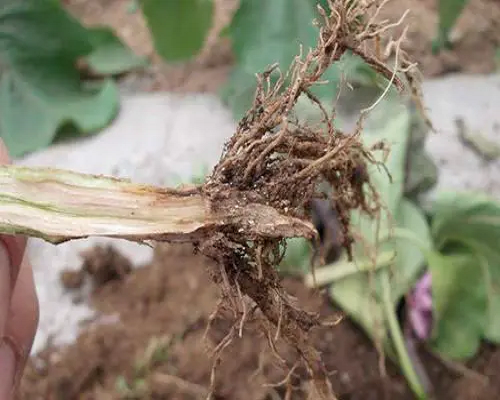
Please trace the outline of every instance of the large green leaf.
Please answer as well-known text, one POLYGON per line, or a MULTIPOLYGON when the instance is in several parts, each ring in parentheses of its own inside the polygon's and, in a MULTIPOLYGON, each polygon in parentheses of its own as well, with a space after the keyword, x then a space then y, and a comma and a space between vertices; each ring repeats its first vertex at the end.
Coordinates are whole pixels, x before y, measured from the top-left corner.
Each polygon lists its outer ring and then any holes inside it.
POLYGON ((0 135, 4 140, 12 156, 17 157, 34 150, 49 145, 55 137, 59 128, 67 124, 75 125, 81 134, 92 133, 106 126, 115 115, 118 109, 118 92, 112 81, 107 80, 92 86, 83 84, 76 66, 78 60, 90 54, 94 50, 91 33, 67 13, 56 0, 2 0, 0 10, 0 135))
MULTIPOLYGON (((368 171, 372 184, 376 188, 379 200, 384 206, 380 216, 380 221, 375 222, 364 214, 354 213, 354 223, 359 223, 364 237, 374 244, 380 234, 384 235, 393 225, 394 216, 397 212, 404 192, 406 155, 410 136, 409 132, 410 114, 407 107, 399 103, 393 98, 387 98, 371 114, 366 122, 363 132, 363 141, 367 147, 383 141, 390 150, 388 157, 385 161, 383 152, 377 152, 375 159, 384 165, 374 164, 369 164, 368 171)), ((359 248, 364 247, 360 242, 359 248)))
POLYGON ((298 53, 300 44, 304 45, 305 51, 316 42, 318 31, 311 23, 316 16, 315 8, 312 2, 301 0, 241 0, 240 5, 231 23, 230 33, 233 44, 233 49, 238 63, 244 65, 246 69, 250 71, 259 72, 274 63, 279 63, 281 68, 286 69, 298 53))
POLYGON ((430 229, 425 216, 421 209, 409 201, 403 198, 397 218, 397 228, 394 234, 394 239, 396 251, 396 267, 391 282, 393 295, 395 302, 399 301, 401 297, 408 293, 414 286, 426 265, 426 252, 433 250, 433 244, 430 229))
POLYGON ((85 59, 92 70, 102 75, 113 75, 121 73, 144 66, 148 63, 145 57, 141 57, 136 54, 118 38, 110 28, 103 27, 89 29, 91 36, 91 42, 93 50, 85 59))
POLYGON ((480 260, 474 253, 466 249, 459 249, 450 254, 432 253, 427 257, 432 279, 433 313, 433 324, 432 345, 434 349, 450 358, 459 359, 465 359, 474 356, 478 349, 486 321, 487 299, 486 292, 485 277, 481 270, 480 260))
POLYGON ((228 81, 221 92, 222 99, 232 110, 235 118, 240 119, 251 106, 256 88, 256 79, 255 74, 262 72, 269 66, 275 63, 279 63, 281 70, 286 71, 299 51, 300 45, 304 45, 305 52, 315 44, 318 31, 311 23, 316 15, 313 1, 293 0, 241 0, 239 7, 226 31, 232 42, 232 48, 236 58, 236 64, 228 81))
MULTIPOLYGON (((370 177, 379 194, 385 208, 378 222, 359 213, 354 213, 353 226, 363 238, 355 247, 355 259, 363 259, 370 255, 365 252, 366 246, 373 246, 381 239, 379 251, 396 251, 396 259, 394 260, 391 283, 391 298, 394 303, 414 284, 424 264, 423 254, 419 246, 431 248, 429 228, 421 211, 409 202, 403 200, 406 148, 408 141, 409 112, 405 107, 386 102, 380 111, 373 115, 363 137, 367 145, 383 139, 391 145, 391 151, 385 165, 391 176, 392 182, 382 167, 370 166, 370 177), (406 233, 405 237, 395 236, 395 227, 406 233), (393 112, 394 117, 386 118, 388 110, 394 107, 398 110, 393 112), (418 242, 406 239, 413 236, 421 238, 418 242)), ((373 337, 377 334, 376 328, 384 325, 380 291, 380 275, 388 273, 385 269, 376 273, 352 276, 332 285, 330 292, 334 300, 373 337)))
POLYGON ((436 245, 440 247, 444 246, 447 242, 454 241, 470 243, 481 248, 487 248, 495 251, 500 252, 500 203, 487 195, 479 193, 465 192, 441 192, 433 204, 432 217, 432 233, 436 241, 436 245))
POLYGON ((495 343, 500 344, 500 253, 498 249, 491 249, 487 250, 483 249, 481 255, 485 259, 481 259, 486 285, 486 293, 488 301, 488 307, 486 311, 486 320, 483 335, 484 338, 495 343))
MULTIPOLYGON (((442 192, 434 203, 432 211, 432 234, 438 249, 445 249, 451 245, 458 245, 466 247, 475 253, 477 259, 473 268, 475 273, 482 276, 485 282, 484 291, 488 301, 488 306, 485 312, 485 327, 482 333, 485 338, 500 344, 500 203, 486 195, 477 193, 468 193, 442 192)), ((465 286, 469 278, 465 275, 456 279, 463 279, 465 286)), ((475 317, 467 315, 467 319, 475 317)))
MULTIPOLYGON (((388 237, 381 247, 385 250, 390 249, 395 250, 396 256, 392 263, 390 284, 391 300, 394 307, 415 283, 425 266, 425 259, 423 250, 430 251, 432 247, 430 232, 425 217, 419 208, 404 199, 396 216, 397 229, 394 234, 388 237), (418 240, 411 240, 414 236, 418 240)), ((353 275, 333 284, 330 289, 330 293, 335 302, 366 330, 369 336, 377 338, 377 329, 384 327, 385 319, 383 309, 381 290, 381 282, 382 274, 387 274, 387 270, 384 269, 361 274, 353 275)))
MULTIPOLYGON (((236 56, 236 65, 230 78, 221 93, 224 102, 230 106, 235 117, 239 119, 251 105, 256 86, 255 74, 261 72, 274 63, 278 63, 282 71, 286 71, 299 51, 300 45, 304 46, 305 53, 316 44, 318 32, 311 22, 318 16, 316 6, 318 2, 314 0, 305 1, 301 0, 242 0, 227 32, 232 41, 233 51, 236 56)), ((365 85, 380 85, 383 80, 379 75, 360 58, 350 53, 346 53, 338 62, 331 66, 323 75, 323 80, 329 80, 328 84, 318 85, 312 88, 312 92, 327 104, 333 102, 337 95, 338 85, 342 78, 347 82, 365 85)), ((303 112, 308 115, 308 106, 303 112)), ((312 112, 318 112, 315 108, 312 112)))
POLYGON ((153 37, 156 50, 166 61, 178 61, 188 59, 197 54, 202 48, 209 30, 212 26, 214 11, 213 0, 143 0, 141 3, 143 13, 153 37))

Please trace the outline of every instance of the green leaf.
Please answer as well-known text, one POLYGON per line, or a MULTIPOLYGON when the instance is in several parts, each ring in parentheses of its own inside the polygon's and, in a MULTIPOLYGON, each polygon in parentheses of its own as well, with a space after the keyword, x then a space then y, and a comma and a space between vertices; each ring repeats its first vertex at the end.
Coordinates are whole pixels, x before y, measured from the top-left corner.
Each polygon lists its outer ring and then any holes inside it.
MULTIPOLYGON (((395 307, 401 298, 415 284, 425 265, 424 251, 430 251, 432 247, 430 231, 424 215, 416 206, 404 199, 396 216, 397 232, 385 238, 381 252, 393 250, 397 253, 391 267, 391 298, 395 307), (418 240, 412 240, 414 236, 418 240)), ((375 271, 376 265, 365 273, 347 277, 331 286, 330 293, 334 301, 367 331, 369 336, 376 337, 377 331, 377 326, 382 326, 384 322, 380 291, 381 287, 380 279, 385 270, 375 271)))
POLYGON ((408 292, 415 284, 424 269, 426 262, 426 253, 433 248, 433 244, 430 229, 425 216, 422 210, 407 200, 402 200, 397 219, 397 225, 398 229, 394 232, 394 238, 397 256, 396 261, 397 268, 393 275, 392 284, 392 290, 397 301, 408 292))
POLYGON ((306 273, 310 270, 310 264, 311 248, 309 242, 303 238, 292 238, 286 240, 286 251, 285 256, 279 266, 280 272, 288 274, 300 274, 302 275, 306 273))
POLYGON ((437 182, 438 176, 438 170, 434 161, 426 151, 425 146, 425 141, 428 135, 429 128, 421 114, 412 103, 410 130, 410 142, 407 151, 406 161, 405 197, 417 200, 418 196, 434 187, 437 182))
POLYGON ((433 312, 434 323, 432 345, 433 349, 453 359, 466 359, 474 356, 479 347, 485 321, 485 312, 487 308, 487 302, 485 281, 478 258, 474 253, 465 249, 456 250, 451 254, 442 254, 434 252, 429 255, 428 262, 432 278, 433 312))
MULTIPOLYGON (((278 63, 283 72, 287 71, 300 49, 301 44, 305 53, 316 44, 318 31, 312 22, 318 16, 316 7, 318 2, 314 0, 307 1, 301 0, 242 0, 238 9, 226 33, 230 36, 237 63, 233 72, 221 94, 224 102, 232 108, 235 118, 241 118, 246 110, 251 106, 256 87, 255 73, 263 72, 270 65, 278 63)), ((342 77, 351 84, 372 85, 379 85, 384 80, 359 57, 347 52, 339 61, 328 69, 322 77, 330 83, 317 85, 311 91, 323 101, 333 103, 338 91, 338 85, 342 77)), ((308 115, 308 107, 304 106, 303 112, 308 115)), ((326 2, 320 2, 328 10, 326 2)))
MULTIPOLYGON (((442 192, 434 203, 432 211, 432 234, 438 249, 445 249, 452 245, 464 246, 474 251, 479 260, 476 264, 482 267, 475 267, 475 273, 481 274, 485 282, 484 292, 488 300, 488 306, 483 337, 500 344, 500 203, 486 195, 475 193, 464 193, 442 192)), ((467 283, 467 275, 462 278, 467 283)))
POLYGON ((111 29, 103 27, 90 29, 91 37, 91 41, 93 48, 92 52, 85 58, 92 70, 102 75, 114 75, 138 68, 143 67, 147 65, 147 61, 145 57, 141 57, 137 55, 117 37, 111 29))
POLYGON ((236 58, 236 65, 228 81, 220 93, 224 102, 232 109, 234 117, 238 119, 242 117, 252 104, 256 88, 256 79, 255 74, 263 72, 267 67, 275 63, 279 63, 280 69, 286 71, 299 51, 301 43, 305 52, 316 43, 317 30, 312 23, 316 15, 315 6, 312 2, 300 0, 241 0, 240 4, 227 31, 232 43, 232 48, 236 58))
POLYGON ((483 271, 486 283, 486 293, 488 301, 488 306, 484 331, 482 336, 486 339, 494 343, 500 344, 500 255, 498 251, 483 251, 484 260, 482 260, 483 264, 483 271))
POLYGON ((253 102, 256 88, 256 78, 255 73, 252 73, 241 66, 237 66, 232 70, 227 82, 220 91, 220 95, 224 103, 228 105, 231 108, 234 118, 238 120, 242 118, 250 108, 253 102))
POLYGON ((495 252, 500 252, 500 203, 485 194, 468 192, 441 192, 433 204, 432 215, 432 234, 436 242, 436 246, 441 248, 449 242, 457 242, 470 244, 481 249, 491 250, 495 252))
POLYGON ((438 0, 438 6, 439 20, 438 33, 432 44, 432 52, 437 53, 442 49, 446 47, 450 47, 449 37, 450 33, 468 2, 468 0, 438 0))
POLYGON ((243 65, 249 71, 260 72, 268 66, 274 63, 278 63, 282 69, 287 69, 298 52, 300 44, 304 45, 304 51, 307 52, 308 48, 315 44, 318 32, 312 23, 316 15, 315 8, 311 2, 300 0, 241 0, 240 5, 232 20, 230 31, 234 53, 238 62, 243 65))
POLYGON ((212 26, 214 11, 213 0, 143 0, 141 3, 142 11, 146 19, 149 28, 152 34, 156 50, 166 61, 179 61, 188 59, 196 55, 202 48, 209 30, 212 26))
MULTIPOLYGON (((388 98, 381 103, 378 108, 372 111, 365 124, 363 135, 363 141, 367 147, 382 141, 389 147, 390 151, 388 158, 384 162, 384 154, 380 152, 373 153, 375 160, 381 162, 384 166, 376 164, 368 164, 368 171, 372 184, 376 188, 379 198, 385 209, 381 211, 380 221, 376 223, 366 215, 355 212, 353 216, 353 223, 359 224, 363 237, 371 243, 375 243, 380 234, 384 235, 393 226, 392 218, 398 211, 404 191, 406 154, 409 141, 409 130, 410 116, 408 108, 393 99, 388 98)), ((364 245, 360 243, 358 247, 361 251, 364 245)))
POLYGON ((311 90, 317 97, 326 102, 331 102, 336 98, 338 91, 338 85, 342 82, 348 82, 352 85, 357 85, 373 87, 379 87, 388 81, 378 74, 360 57, 348 51, 334 64, 328 68, 322 76, 322 80, 327 80, 329 84, 321 84, 314 86, 311 90))
MULTIPOLYGON (((377 240, 381 240, 379 252, 396 251, 396 258, 392 267, 391 297, 395 305, 399 299, 415 282, 424 265, 424 255, 421 248, 432 249, 429 228, 422 212, 408 201, 403 200, 404 179, 406 148, 408 141, 409 114, 407 109, 386 101, 380 110, 373 113, 363 138, 367 146, 382 139, 391 145, 391 151, 385 165, 392 177, 392 184, 387 174, 381 167, 371 166, 368 171, 386 209, 382 214, 379 222, 358 213, 353 213, 353 226, 364 237, 355 247, 355 259, 364 259, 370 256, 365 250, 365 246, 375 246, 377 240), (394 236, 394 226, 407 234, 402 237, 394 236), (386 118, 391 109, 394 118, 386 118), (421 239, 417 241, 408 239, 414 236, 421 239)), ((376 337, 378 327, 384 326, 384 314, 380 300, 380 274, 387 272, 383 270, 376 273, 370 271, 366 274, 348 277, 332 285, 330 292, 333 299, 355 320, 360 323, 371 337, 376 337)))
POLYGON ((115 115, 118 109, 118 92, 112 81, 105 81, 91 87, 81 83, 79 73, 75 66, 78 59, 89 54, 93 50, 88 31, 74 19, 54 0, 4 0, 0 13, 0 63, 2 67, 0 81, 0 133, 13 157, 19 157, 26 153, 48 145, 52 142, 59 128, 66 124, 73 124, 84 134, 92 133, 106 126, 115 115))

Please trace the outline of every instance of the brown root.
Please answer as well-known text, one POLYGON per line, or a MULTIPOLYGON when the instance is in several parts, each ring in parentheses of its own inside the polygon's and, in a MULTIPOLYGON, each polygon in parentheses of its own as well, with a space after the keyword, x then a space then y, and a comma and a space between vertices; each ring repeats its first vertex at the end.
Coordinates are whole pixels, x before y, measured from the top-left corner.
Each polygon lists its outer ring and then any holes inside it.
MULTIPOLYGON (((326 187, 331 191, 332 205, 338 215, 341 228, 342 245, 349 255, 354 238, 350 228, 350 214, 356 208, 374 217, 380 210, 377 194, 370 182, 367 172, 367 164, 375 162, 370 152, 375 149, 365 149, 360 138, 364 114, 360 119, 355 131, 348 135, 335 128, 332 117, 311 91, 328 67, 339 60, 348 49, 362 58, 393 85, 401 90, 405 87, 398 73, 408 75, 412 66, 406 61, 399 41, 391 41, 389 48, 396 47, 396 71, 387 67, 379 54, 369 53, 365 42, 379 38, 380 34, 397 25, 384 22, 379 24, 375 21, 380 9, 387 1, 365 0, 329 0, 330 12, 320 9, 322 20, 317 45, 304 56, 297 57, 286 76, 273 66, 258 76, 258 83, 253 105, 240 122, 234 135, 225 146, 223 155, 202 189, 215 210, 226 199, 235 195, 257 204, 271 206, 283 215, 311 221, 310 204, 316 198, 325 197, 321 189, 326 187), (314 128, 301 123, 294 113, 294 106, 301 95, 306 96, 323 113, 323 127, 314 128), (270 76, 276 72, 279 78, 276 84, 271 85, 270 76)), ((278 236, 250 235, 248 230, 227 227, 206 240, 199 241, 199 249, 222 267, 210 271, 212 279, 221 286, 226 298, 233 300, 231 307, 239 310, 244 306, 242 295, 248 296, 273 326, 273 333, 267 332, 271 342, 280 337, 296 348, 309 371, 317 399, 335 399, 320 353, 309 344, 308 333, 313 327, 321 325, 318 316, 302 311, 291 304, 281 286, 276 268, 284 254, 284 240, 278 236)), ((235 326, 217 349, 218 353, 242 329, 235 326)), ((417 93, 413 86, 416 81, 410 80, 412 94, 417 93)), ((247 311, 243 307, 242 325, 247 311)))

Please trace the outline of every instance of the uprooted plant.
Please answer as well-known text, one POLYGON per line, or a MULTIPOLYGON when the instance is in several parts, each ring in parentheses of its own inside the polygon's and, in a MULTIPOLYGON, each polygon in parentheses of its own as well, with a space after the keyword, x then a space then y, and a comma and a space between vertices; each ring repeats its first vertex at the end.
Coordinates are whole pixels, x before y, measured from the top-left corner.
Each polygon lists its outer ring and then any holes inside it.
POLYGON ((317 45, 304 56, 301 52, 285 75, 273 67, 258 76, 258 85, 253 105, 240 122, 235 133, 225 146, 221 159, 201 186, 176 189, 165 189, 133 184, 127 181, 48 169, 5 166, 0 169, 0 232, 30 235, 55 243, 93 235, 125 238, 137 241, 191 241, 200 252, 217 261, 218 267, 210 271, 211 277, 220 287, 238 319, 234 328, 216 349, 221 350, 239 332, 246 319, 259 310, 275 331, 269 334, 271 346, 280 337, 297 349, 310 374, 317 399, 335 399, 326 371, 319 354, 308 341, 308 331, 322 323, 317 316, 298 309, 282 289, 275 267, 283 257, 285 238, 303 237, 316 242, 317 233, 310 221, 310 204, 313 199, 324 197, 323 188, 328 188, 341 223, 342 243, 348 254, 354 240, 350 227, 350 214, 353 209, 375 218, 382 206, 366 172, 367 165, 375 162, 371 152, 384 147, 379 144, 367 149, 360 139, 363 114, 353 134, 343 133, 334 127, 334 113, 329 113, 309 89, 320 82, 322 74, 348 50, 360 56, 392 84, 403 90, 403 83, 397 72, 402 72, 414 83, 411 67, 399 47, 401 41, 390 41, 385 55, 368 53, 364 46, 371 40, 379 41, 379 36, 394 25, 384 22, 378 25, 376 18, 384 1, 329 0, 329 12, 319 9, 322 17, 317 45), (316 128, 300 122, 293 111, 299 96, 306 96, 323 114, 323 123, 316 128), (395 48, 396 66, 392 71, 383 62, 395 48), (246 306, 242 296, 248 296, 255 304, 251 309, 246 306), (270 74, 279 74, 278 83, 271 85, 270 74))

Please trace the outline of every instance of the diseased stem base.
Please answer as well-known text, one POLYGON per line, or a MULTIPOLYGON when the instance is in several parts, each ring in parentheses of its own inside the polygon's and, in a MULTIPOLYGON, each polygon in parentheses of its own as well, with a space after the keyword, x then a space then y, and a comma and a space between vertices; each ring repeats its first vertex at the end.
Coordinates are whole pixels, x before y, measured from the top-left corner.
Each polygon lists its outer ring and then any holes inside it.
POLYGON ((308 222, 281 214, 274 208, 256 203, 248 203, 237 193, 214 205, 198 188, 166 189, 145 185, 135 184, 125 180, 45 168, 30 168, 14 166, 0 166, 0 233, 24 235, 41 238, 52 243, 59 243, 69 240, 93 236, 115 237, 137 241, 149 240, 179 242, 191 242, 208 237, 216 231, 233 226, 248 234, 249 238, 257 236, 276 237, 313 236, 313 226, 308 222))

